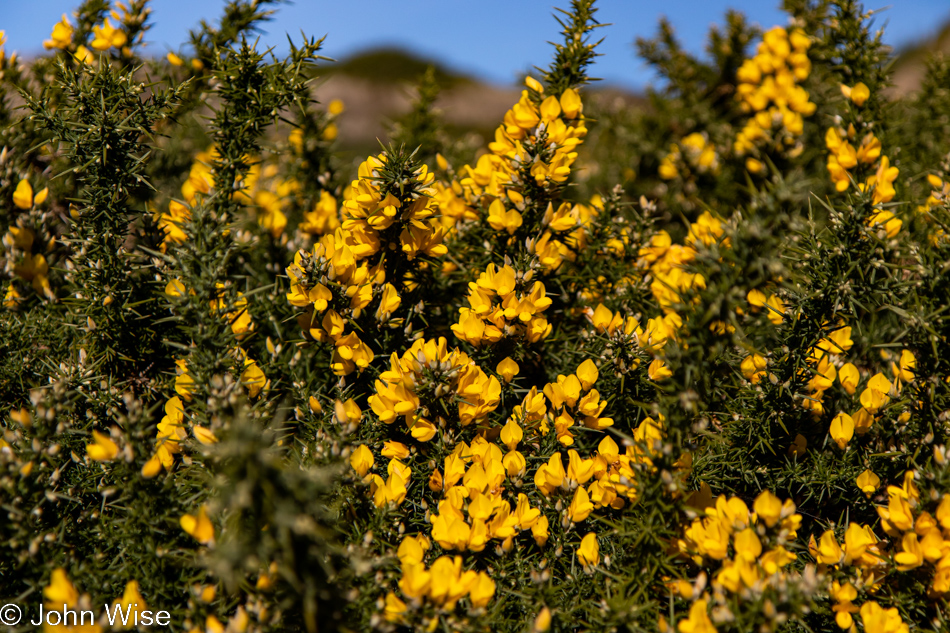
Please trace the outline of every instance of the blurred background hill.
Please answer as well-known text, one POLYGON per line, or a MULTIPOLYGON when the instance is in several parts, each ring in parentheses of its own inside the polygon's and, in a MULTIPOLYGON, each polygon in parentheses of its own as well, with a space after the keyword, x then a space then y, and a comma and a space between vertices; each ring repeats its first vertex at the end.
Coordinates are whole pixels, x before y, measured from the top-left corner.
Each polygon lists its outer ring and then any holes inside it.
POLYGON ((932 54, 939 54, 950 55, 950 21, 946 21, 934 35, 898 50, 898 57, 894 66, 893 80, 895 93, 900 96, 913 92, 919 87, 924 76, 927 60, 932 54))
MULTIPOLYGON (((418 82, 430 66, 434 69, 435 78, 441 89, 436 104, 450 136, 474 134, 490 140, 506 111, 518 100, 522 87, 518 85, 497 85, 449 68, 437 62, 398 48, 386 47, 365 50, 338 62, 321 66, 315 90, 316 98, 323 104, 337 98, 345 103, 346 113, 338 119, 339 141, 343 149, 361 153, 373 151, 379 148, 377 140, 387 142, 391 121, 405 114, 410 110, 418 82)), ((630 107, 642 107, 646 102, 641 94, 621 87, 596 83, 588 88, 600 98, 619 99, 630 107)))

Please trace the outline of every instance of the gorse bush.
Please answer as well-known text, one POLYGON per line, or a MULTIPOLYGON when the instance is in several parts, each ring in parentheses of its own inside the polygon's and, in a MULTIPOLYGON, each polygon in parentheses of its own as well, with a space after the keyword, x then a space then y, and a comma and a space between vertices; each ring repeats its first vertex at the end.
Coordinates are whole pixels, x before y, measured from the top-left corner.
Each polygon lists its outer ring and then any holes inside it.
POLYGON ((24 610, 13 630, 33 630, 41 609, 93 614, 44 624, 79 630, 147 629, 158 612, 171 630, 203 632, 366 630, 747 632, 947 630, 950 586, 950 312, 950 61, 934 57, 918 92, 902 98, 888 93, 891 56, 861 5, 850 0, 786 0, 789 23, 760 33, 735 13, 710 34, 707 59, 689 56, 666 23, 639 51, 664 79, 643 109, 624 109, 585 90, 599 35, 593 0, 576 0, 558 16, 563 31, 549 68, 534 73, 484 148, 451 137, 434 109, 440 86, 433 71, 422 77, 413 109, 393 127, 393 143, 352 168, 333 153, 342 103, 317 104, 311 96, 322 41, 303 39, 282 59, 251 42, 269 2, 233 0, 218 21, 191 32, 189 54, 141 57, 150 17, 146 1, 89 0, 54 26, 45 55, 26 64, 0 48, 0 215, 4 293, 0 315, 0 597, 24 610))

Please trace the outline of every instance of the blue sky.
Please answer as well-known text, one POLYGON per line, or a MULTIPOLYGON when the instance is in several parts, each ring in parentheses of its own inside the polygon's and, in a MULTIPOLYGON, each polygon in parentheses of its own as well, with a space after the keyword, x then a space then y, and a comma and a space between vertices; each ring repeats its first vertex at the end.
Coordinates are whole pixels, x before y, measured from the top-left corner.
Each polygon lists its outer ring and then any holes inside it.
MULTIPOLYGON (((301 29, 309 35, 326 36, 324 55, 340 59, 359 50, 382 45, 397 45, 439 60, 453 68, 496 83, 508 83, 534 65, 547 65, 552 51, 547 42, 558 39, 558 26, 551 14, 557 0, 365 0, 300 0, 280 7, 273 21, 264 26, 261 42, 286 50, 286 32, 299 38, 301 29)), ((598 20, 612 24, 599 30, 605 40, 592 74, 612 83, 639 89, 653 79, 651 73, 635 55, 634 38, 652 35, 662 14, 669 18, 687 49, 701 54, 709 25, 722 22, 727 8, 741 9, 753 23, 766 27, 788 23, 775 0, 599 0, 598 20)), ((1 1, 0 6, 0 28, 7 31, 7 49, 30 55, 42 51, 41 45, 62 13, 71 14, 79 0, 40 0, 36 2, 1 1)), ((215 20, 223 3, 212 0, 152 0, 154 28, 148 33, 148 50, 157 56, 180 48, 187 38, 187 31, 202 19, 215 20)), ((891 45, 902 46, 930 35, 950 19, 949 0, 891 0, 890 8, 878 14, 876 25, 886 25, 885 40, 891 45)), ((867 8, 885 8, 887 0, 866 3, 867 8)))

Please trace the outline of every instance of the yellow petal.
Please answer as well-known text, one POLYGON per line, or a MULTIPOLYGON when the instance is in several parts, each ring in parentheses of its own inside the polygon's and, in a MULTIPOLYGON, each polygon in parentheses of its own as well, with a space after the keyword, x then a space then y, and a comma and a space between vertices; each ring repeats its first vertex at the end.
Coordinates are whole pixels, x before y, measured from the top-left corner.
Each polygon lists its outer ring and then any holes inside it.
POLYGON ((25 210, 30 209, 33 205, 33 190, 30 184, 27 180, 24 179, 19 181, 13 195, 13 201, 16 207, 25 210))

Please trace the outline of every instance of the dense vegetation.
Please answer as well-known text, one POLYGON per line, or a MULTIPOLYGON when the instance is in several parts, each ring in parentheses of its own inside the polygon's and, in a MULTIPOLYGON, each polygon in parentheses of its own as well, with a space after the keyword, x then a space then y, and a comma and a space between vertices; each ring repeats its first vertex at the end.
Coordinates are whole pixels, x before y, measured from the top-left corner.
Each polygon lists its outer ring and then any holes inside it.
POLYGON ((946 448, 950 410, 950 87, 950 61, 932 58, 921 91, 904 99, 888 96, 890 53, 853 0, 785 0, 790 23, 760 32, 734 13, 710 35, 707 60, 684 52, 667 23, 639 52, 665 79, 646 108, 635 111, 585 99, 599 34, 593 0, 575 0, 559 16, 563 34, 549 66, 526 78, 523 93, 482 149, 447 133, 433 107, 440 87, 437 71, 423 76, 413 110, 393 126, 393 143, 352 168, 333 152, 342 103, 315 103, 310 82, 321 74, 320 40, 299 40, 284 59, 256 49, 252 32, 271 12, 264 0, 232 0, 218 22, 196 28, 185 51, 157 61, 140 56, 150 17, 146 0, 88 0, 52 29, 47 55, 27 63, 0 51, 0 221, 3 297, 0 312, 0 599, 24 608, 23 632, 40 609, 93 610, 97 621, 67 628, 112 630, 102 604, 137 613, 167 611, 172 630, 207 632, 352 630, 505 631, 865 631, 946 630, 950 572, 950 484, 946 448))

